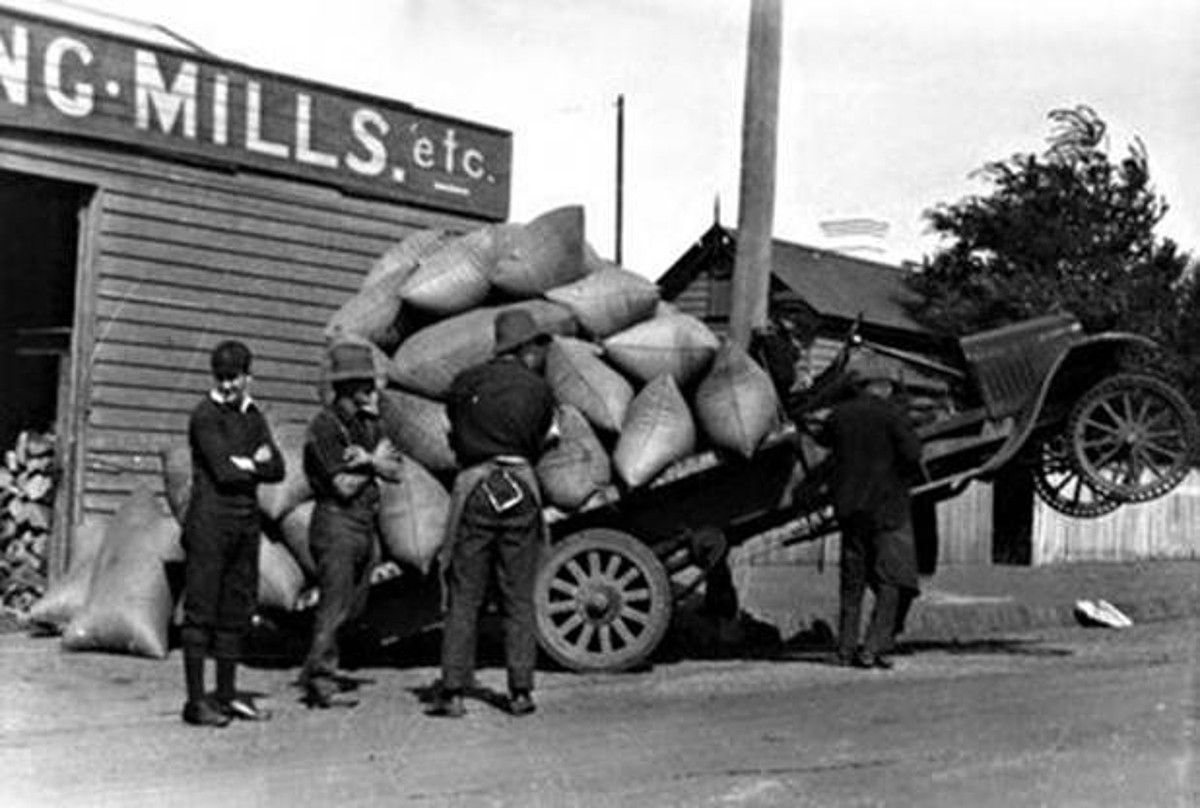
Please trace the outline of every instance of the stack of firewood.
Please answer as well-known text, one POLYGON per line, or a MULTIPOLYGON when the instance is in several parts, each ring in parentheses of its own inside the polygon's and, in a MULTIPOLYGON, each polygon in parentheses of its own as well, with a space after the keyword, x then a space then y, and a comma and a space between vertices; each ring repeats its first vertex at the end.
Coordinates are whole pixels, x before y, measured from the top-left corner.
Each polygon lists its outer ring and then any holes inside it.
POLYGON ((53 434, 25 431, 19 434, 15 447, 5 452, 3 464, 0 468, 0 603, 7 609, 24 611, 44 593, 46 587, 47 549, 52 523, 55 480, 54 471, 55 446, 53 434))

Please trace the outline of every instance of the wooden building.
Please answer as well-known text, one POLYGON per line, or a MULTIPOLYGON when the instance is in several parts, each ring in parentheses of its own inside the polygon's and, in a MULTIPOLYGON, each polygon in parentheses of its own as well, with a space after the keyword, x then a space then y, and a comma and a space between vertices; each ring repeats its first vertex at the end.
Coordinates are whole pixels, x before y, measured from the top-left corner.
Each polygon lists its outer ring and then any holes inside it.
POLYGON ((50 558, 52 576, 66 567, 72 526, 89 514, 108 514, 139 484, 162 490, 159 453, 164 446, 183 439, 190 410, 209 385, 208 352, 221 338, 242 338, 255 353, 255 391, 277 423, 309 420, 317 401, 315 386, 323 325, 385 248, 416 228, 443 227, 455 232, 508 217, 511 133, 386 100, 220 61, 201 53, 0 8, 0 377, 5 380, 0 435, 10 445, 15 433, 34 424, 55 429, 61 469, 50 558))

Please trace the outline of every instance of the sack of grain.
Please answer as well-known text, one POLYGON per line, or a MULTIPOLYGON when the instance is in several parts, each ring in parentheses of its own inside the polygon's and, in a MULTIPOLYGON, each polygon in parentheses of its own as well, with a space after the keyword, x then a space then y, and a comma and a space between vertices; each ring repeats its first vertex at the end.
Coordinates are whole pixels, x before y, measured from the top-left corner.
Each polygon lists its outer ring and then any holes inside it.
POLYGON ((400 288, 408 277, 416 268, 420 260, 438 250, 452 236, 446 231, 439 228, 429 228, 415 231, 404 237, 381 254, 372 265, 361 284, 361 288, 365 289, 380 283, 385 284, 398 294, 400 288))
POLYGON ((378 516, 384 554, 394 560, 412 565, 426 574, 444 540, 451 497, 433 475, 411 458, 404 458, 401 464, 402 474, 399 482, 380 481, 381 504, 378 516))
POLYGON ((498 258, 492 282, 498 288, 516 297, 529 297, 537 295, 549 289, 571 283, 584 275, 584 211, 582 206, 574 205, 559 208, 546 212, 523 226, 505 226, 499 231, 498 258))
POLYGON ((269 520, 276 521, 303 502, 313 497, 313 493, 304 469, 303 457, 304 445, 307 438, 307 424, 287 423, 273 429, 273 436, 285 465, 285 477, 280 483, 260 484, 257 488, 257 498, 260 510, 269 520))
POLYGON ((491 358, 494 350, 494 318, 502 309, 519 308, 528 311, 540 326, 556 334, 574 334, 577 328, 574 318, 566 308, 544 300, 527 300, 505 306, 478 308, 433 324, 419 331, 404 342, 392 358, 388 371, 389 379, 403 389, 437 399, 444 398, 454 377, 463 370, 491 358))
POLYGON ((543 454, 535 467, 544 502, 568 510, 580 507, 588 498, 611 482, 611 461, 584 415, 572 405, 560 405, 557 415, 561 435, 557 445, 543 454))
POLYGON ((613 434, 619 432, 634 392, 631 384, 621 375, 600 358, 601 349, 593 343, 567 337, 555 337, 547 353, 545 376, 558 401, 575 407, 597 428, 613 434))
POLYGON ((457 462, 449 441, 450 424, 445 403, 400 390, 390 389, 382 392, 380 399, 380 415, 382 432, 391 439, 396 448, 436 474, 457 470, 457 462))
POLYGON ((583 244, 583 257, 584 275, 594 272, 609 268, 619 267, 619 265, 600 256, 598 252, 592 244, 585 240, 583 244))
POLYGON ((698 385, 694 398, 695 418, 702 431, 714 445, 735 451, 749 458, 761 441, 778 424, 779 402, 771 378, 742 348, 727 340, 722 343, 709 371, 698 385))
POLYGON ((288 549, 262 536, 259 543, 259 569, 257 599, 259 607, 287 611, 293 610, 305 583, 305 575, 298 563, 288 549))
POLYGON ((707 369, 719 346, 719 339, 706 325, 691 315, 678 313, 665 316, 656 316, 614 334, 603 341, 606 357, 617 369, 645 383, 661 375, 671 375, 680 386, 684 386, 707 369))
POLYGON ((696 430, 692 415, 684 398, 672 376, 664 375, 652 380, 631 401, 619 438, 613 452, 613 464, 621 478, 629 487, 636 487, 649 482, 668 465, 693 453, 696 441, 696 430))
POLYGON ((309 539, 309 530, 315 505, 312 499, 301 504, 287 513, 278 524, 278 536, 309 581, 316 579, 316 564, 312 554, 309 539))
POLYGON ((487 297, 492 285, 491 277, 496 268, 497 250, 495 229, 489 225, 450 239, 433 252, 420 259, 417 269, 406 279, 400 290, 400 297, 406 303, 422 310, 444 317, 465 311, 482 303, 487 297))
POLYGON ((90 580, 106 529, 106 522, 101 518, 90 515, 72 531, 71 553, 67 570, 30 609, 28 614, 29 620, 40 627, 61 630, 82 608, 88 596, 90 580))
POLYGON ((180 442, 161 450, 165 496, 170 510, 176 520, 182 524, 186 515, 191 496, 193 467, 190 446, 185 442, 180 442))
POLYGON ((160 508, 149 488, 143 487, 135 491, 108 522, 88 587, 88 596, 82 608, 68 624, 63 637, 63 647, 69 650, 104 650, 161 658, 167 655, 167 632, 172 610, 172 597, 165 569, 166 562, 183 560, 178 523, 160 508))
POLYGON ((545 297, 568 308, 574 315, 585 333, 597 338, 604 338, 652 316, 659 300, 658 285, 639 275, 616 266, 596 271, 573 283, 545 291, 545 297))

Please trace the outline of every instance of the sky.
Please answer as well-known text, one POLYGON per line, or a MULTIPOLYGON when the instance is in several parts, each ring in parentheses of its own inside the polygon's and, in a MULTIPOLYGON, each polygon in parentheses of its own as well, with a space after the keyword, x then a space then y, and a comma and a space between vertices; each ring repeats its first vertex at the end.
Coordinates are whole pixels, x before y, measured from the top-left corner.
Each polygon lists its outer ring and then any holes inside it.
MULTIPOLYGON (((513 135, 511 220, 524 222, 558 205, 584 204, 588 239, 604 257, 612 257, 615 244, 616 98, 625 96, 623 264, 655 279, 713 222, 717 198, 722 223, 736 225, 749 0, 205 0, 199 4, 153 0, 73 0, 73 4, 164 26, 220 58, 404 101, 424 109, 506 129, 513 135)), ((1109 124, 1110 155, 1118 160, 1136 136, 1148 147, 1153 184, 1171 207, 1158 232, 1200 255, 1200 1, 1179 0, 784 0, 774 236, 812 246, 833 246, 818 229, 822 220, 864 216, 889 222, 883 260, 917 260, 938 248, 922 216, 928 208, 988 190, 972 173, 990 161, 1044 149, 1051 109, 1088 104, 1109 124)), ((0 0, 24 8, 46 7, 55 0, 0 0)))

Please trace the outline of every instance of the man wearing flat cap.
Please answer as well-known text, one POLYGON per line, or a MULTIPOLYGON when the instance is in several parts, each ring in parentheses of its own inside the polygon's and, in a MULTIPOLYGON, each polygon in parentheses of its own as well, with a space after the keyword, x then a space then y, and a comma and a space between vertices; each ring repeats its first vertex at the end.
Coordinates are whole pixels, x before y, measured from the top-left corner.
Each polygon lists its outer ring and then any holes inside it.
POLYGON ((191 452, 193 488, 183 524, 182 541, 186 553, 184 615, 181 637, 187 697, 182 716, 186 723, 203 726, 224 726, 232 719, 261 720, 267 715, 236 689, 236 666, 241 654, 241 645, 256 608, 260 527, 256 490, 258 484, 282 481, 285 466, 265 419, 248 392, 252 355, 246 344, 230 339, 215 346, 209 358, 215 385, 191 413, 188 431, 191 452), (211 655, 216 659, 216 695, 208 699, 205 689, 205 658, 211 655))
POLYGON ((381 499, 377 479, 397 480, 400 476, 399 455, 389 439, 381 433, 379 414, 379 390, 372 351, 368 345, 341 341, 329 348, 327 381, 332 385, 333 401, 319 411, 311 422, 304 450, 305 471, 316 498, 308 537, 317 567, 319 598, 315 611, 311 646, 299 678, 310 707, 330 707, 337 692, 338 632, 363 607, 377 539, 377 515, 381 499))
POLYGON ((832 449, 833 469, 830 485, 834 509, 841 531, 839 640, 837 657, 842 664, 854 667, 888 669, 892 665, 885 655, 892 647, 899 617, 918 590, 916 554, 911 523, 909 488, 920 476, 921 445, 903 412, 891 400, 896 381, 889 368, 873 355, 846 367, 856 389, 854 396, 834 406, 822 438, 832 449), (858 648, 862 600, 868 585, 875 594, 875 605, 862 647, 858 648))
POLYGON ((452 445, 461 468, 452 493, 447 538, 440 556, 449 600, 443 635, 441 689, 429 714, 459 718, 464 714, 463 695, 474 674, 478 616, 494 574, 502 606, 510 714, 521 716, 534 712, 532 696, 536 650, 534 623, 533 588, 544 530, 539 487, 533 467, 554 432, 554 397, 542 374, 549 337, 528 312, 518 308, 499 311, 494 322, 494 356, 490 361, 464 371, 453 380, 448 401, 452 445))

